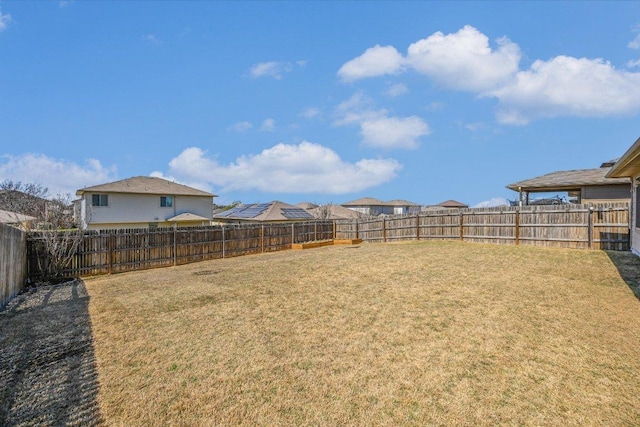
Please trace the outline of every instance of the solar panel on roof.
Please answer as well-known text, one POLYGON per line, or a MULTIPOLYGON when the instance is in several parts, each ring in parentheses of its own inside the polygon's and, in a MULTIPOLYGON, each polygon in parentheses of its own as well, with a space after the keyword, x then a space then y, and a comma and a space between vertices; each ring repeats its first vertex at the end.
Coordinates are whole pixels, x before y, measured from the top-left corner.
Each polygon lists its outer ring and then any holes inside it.
POLYGON ((238 212, 245 208, 243 207, 234 207, 232 208, 227 210, 219 213, 214 216, 218 217, 226 217, 233 216, 238 212))
POLYGON ((254 218, 266 211, 271 204, 256 204, 254 205, 249 205, 235 208, 231 210, 232 212, 224 216, 226 217, 248 219, 254 218))
POLYGON ((310 219, 314 217, 306 211, 300 208, 282 208, 282 213, 285 218, 290 219, 310 219))

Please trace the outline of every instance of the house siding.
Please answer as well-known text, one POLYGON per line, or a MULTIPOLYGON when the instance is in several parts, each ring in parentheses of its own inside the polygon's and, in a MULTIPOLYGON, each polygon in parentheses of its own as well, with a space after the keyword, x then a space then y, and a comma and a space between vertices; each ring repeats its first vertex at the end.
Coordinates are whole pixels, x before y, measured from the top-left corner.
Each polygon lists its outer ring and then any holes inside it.
POLYGON ((189 212, 207 218, 212 218, 212 198, 205 196, 174 196, 166 194, 173 197, 173 207, 160 207, 160 197, 166 195, 129 194, 115 193, 104 193, 109 195, 109 206, 92 207, 91 202, 92 193, 83 194, 82 207, 84 218, 88 218, 87 223, 87 228, 94 229, 105 228, 136 227, 147 227, 149 223, 156 223, 160 226, 165 225, 166 220, 182 213, 189 212))
POLYGON ((637 221, 638 211, 637 213, 638 202, 637 198, 638 188, 636 180, 640 178, 640 174, 634 176, 632 180, 633 184, 632 198, 631 207, 631 228, 630 232, 631 242, 631 251, 636 255, 640 256, 640 229, 640 225, 637 221))
POLYGON ((628 201, 631 195, 630 192, 631 188, 629 184, 624 185, 614 185, 592 186, 587 186, 582 188, 582 193, 581 198, 583 203, 611 202, 616 201, 628 201))

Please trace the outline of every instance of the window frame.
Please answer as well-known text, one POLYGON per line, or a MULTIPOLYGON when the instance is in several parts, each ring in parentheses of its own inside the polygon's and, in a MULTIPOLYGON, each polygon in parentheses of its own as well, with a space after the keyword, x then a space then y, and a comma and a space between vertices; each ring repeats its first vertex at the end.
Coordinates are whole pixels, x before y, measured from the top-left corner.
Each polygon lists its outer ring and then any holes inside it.
POLYGON ((173 208, 174 204, 174 197, 172 196, 160 196, 160 207, 165 208, 173 208))
POLYGON ((94 207, 108 207, 109 205, 109 195, 104 193, 92 193, 91 196, 91 206, 94 207))

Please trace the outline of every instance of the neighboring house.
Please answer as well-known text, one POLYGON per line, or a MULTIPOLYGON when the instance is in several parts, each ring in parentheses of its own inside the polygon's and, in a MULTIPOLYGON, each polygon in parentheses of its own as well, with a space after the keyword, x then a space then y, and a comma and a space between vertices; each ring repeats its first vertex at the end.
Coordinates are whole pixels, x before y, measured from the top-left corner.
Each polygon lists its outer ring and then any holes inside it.
POLYGON ((394 200, 386 202, 373 198, 367 197, 344 203, 341 206, 351 209, 365 216, 392 215, 399 215, 420 212, 420 206, 414 203, 404 200, 394 200))
POLYGON ((622 179, 626 181, 631 189, 631 228, 630 232, 631 246, 631 251, 635 254, 640 256, 640 137, 607 172, 606 177, 612 179, 622 179))
POLYGON ((465 209, 469 206, 459 201, 453 200, 448 200, 438 204, 425 207, 425 211, 441 210, 448 209, 465 209))
POLYGON ((392 214, 393 212, 392 208, 382 201, 374 198, 368 197, 363 198, 344 203, 341 206, 351 209, 363 215, 370 216, 376 216, 382 214, 392 214))
POLYGON ((0 190, 0 209, 12 212, 39 218, 46 218, 48 209, 54 204, 50 200, 20 191, 16 190, 0 190))
POLYGON ((385 203, 389 206, 392 207, 394 215, 399 215, 412 214, 420 212, 421 206, 409 201, 403 200, 393 200, 385 203))
POLYGON ((354 210, 344 207, 340 205, 332 204, 325 204, 327 205, 317 206, 306 210, 318 219, 340 220, 349 219, 355 219, 359 218, 363 215, 354 210))
POLYGON ((296 206, 306 210, 310 210, 319 207, 319 205, 313 203, 307 202, 299 202, 301 203, 297 203, 296 206))
POLYGON ((573 202, 580 204, 592 204, 606 202, 629 202, 631 197, 631 185, 627 179, 609 177, 608 173, 616 161, 613 160, 602 164, 601 168, 563 171, 559 171, 514 183, 506 187, 519 193, 519 204, 528 205, 531 193, 562 193, 566 192, 573 202))
POLYGON ((80 189, 75 194, 81 198, 75 201, 76 219, 81 227, 87 229, 153 228, 159 227, 209 225, 212 217, 213 194, 163 179, 154 177, 139 176, 104 184, 80 189))
POLYGON ((240 205, 214 215, 213 220, 220 223, 266 222, 275 222, 306 221, 315 220, 314 216, 304 209, 297 206, 277 201, 273 201, 269 203, 259 203, 247 205, 240 205))
POLYGON ((29 227, 32 222, 36 221, 35 217, 14 212, 4 210, 0 210, 0 223, 11 225, 20 228, 25 229, 29 227))

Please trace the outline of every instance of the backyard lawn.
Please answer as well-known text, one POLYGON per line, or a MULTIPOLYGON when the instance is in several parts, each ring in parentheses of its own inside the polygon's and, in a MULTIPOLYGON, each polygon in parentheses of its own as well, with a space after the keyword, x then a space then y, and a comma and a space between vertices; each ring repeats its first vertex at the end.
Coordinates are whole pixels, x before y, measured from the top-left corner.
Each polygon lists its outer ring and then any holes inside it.
POLYGON ((109 425, 369 425, 374 426, 423 425, 640 425, 640 301, 634 296, 639 262, 629 253, 502 246, 451 242, 416 243, 369 244, 288 251, 205 262, 177 267, 85 279, 99 385, 98 400, 102 419, 109 425))

